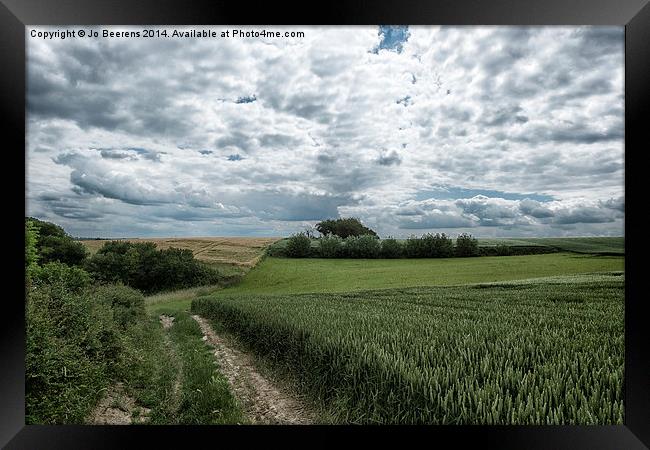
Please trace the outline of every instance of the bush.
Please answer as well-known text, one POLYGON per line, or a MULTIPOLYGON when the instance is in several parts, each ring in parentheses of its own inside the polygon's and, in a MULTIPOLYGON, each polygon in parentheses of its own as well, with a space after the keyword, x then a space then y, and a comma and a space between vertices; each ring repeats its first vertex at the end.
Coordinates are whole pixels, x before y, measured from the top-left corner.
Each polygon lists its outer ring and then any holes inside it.
POLYGON ((154 243, 132 243, 124 241, 114 241, 107 243, 92 257, 87 261, 86 268, 99 283, 121 283, 149 294, 166 290, 221 283, 223 277, 220 272, 196 260, 189 249, 170 248, 158 251, 154 243))
POLYGON ((381 253, 380 253, 383 258, 400 258, 403 253, 403 245, 398 241, 392 237, 388 237, 388 238, 381 241, 381 253))
POLYGON ((74 293, 78 293, 91 284, 91 276, 84 270, 77 267, 71 267, 59 262, 51 262, 41 266, 35 266, 31 271, 31 275, 32 283, 36 286, 40 286, 59 285, 69 291, 74 293))
POLYGON ((425 257, 425 251, 423 241, 419 238, 413 235, 411 235, 406 241, 404 248, 404 252, 407 257, 412 258, 421 258, 425 257))
POLYGON ((470 234, 462 233, 457 238, 456 240, 455 255, 461 257, 478 256, 479 253, 478 248, 478 240, 472 237, 470 234))
POLYGON ((334 235, 328 235, 319 239, 319 253, 321 257, 326 258, 335 258, 341 256, 343 251, 342 244, 343 240, 339 237, 334 235))
POLYGON ((315 227, 318 232, 325 236, 328 235, 335 235, 344 238, 354 236, 371 235, 377 237, 376 232, 365 226, 361 222, 359 218, 341 218, 333 220, 327 220, 319 222, 315 227))
POLYGON ((285 252, 288 257, 301 258, 310 256, 311 252, 311 239, 304 233, 298 233, 291 236, 288 241, 285 252))
POLYGON ((372 235, 361 235, 363 236, 356 237, 352 236, 345 239, 344 256, 352 258, 378 258, 380 251, 380 244, 378 239, 372 235))
POLYGON ((42 221, 30 217, 25 219, 27 224, 35 229, 37 237, 36 245, 41 263, 45 263, 58 261, 70 265, 81 265, 86 258, 88 253, 85 247, 82 243, 76 241, 71 237, 59 226, 49 222, 42 221))
POLYGON ((414 258, 428 258, 451 257, 454 253, 453 242, 447 235, 436 233, 435 235, 428 233, 419 238, 412 236, 407 239, 405 250, 407 257, 414 258))
POLYGON ((114 321, 124 330, 138 321, 145 319, 145 307, 144 298, 141 292, 127 286, 118 284, 116 285, 106 285, 97 287, 93 293, 93 297, 99 302, 112 308, 114 321))
MULTIPOLYGON (((108 306, 94 300, 87 290, 78 291, 75 276, 67 277, 70 273, 78 276, 78 272, 70 272, 63 276, 50 278, 48 284, 42 281, 46 278, 41 278, 41 283, 28 290, 26 301, 26 351, 25 366, 26 424, 82 423, 98 400, 115 370, 121 346, 118 331, 113 321, 112 312, 108 306), (73 279, 72 289, 65 284, 73 279)), ((56 270, 50 265, 50 274, 56 270)))
POLYGON ((38 253, 37 249, 38 235, 38 229, 32 222, 26 221, 25 226, 25 265, 26 269, 33 268, 38 262, 38 253))
POLYGON ((497 244, 496 247, 496 255, 499 256, 509 256, 511 253, 510 247, 508 245, 502 244, 497 244))

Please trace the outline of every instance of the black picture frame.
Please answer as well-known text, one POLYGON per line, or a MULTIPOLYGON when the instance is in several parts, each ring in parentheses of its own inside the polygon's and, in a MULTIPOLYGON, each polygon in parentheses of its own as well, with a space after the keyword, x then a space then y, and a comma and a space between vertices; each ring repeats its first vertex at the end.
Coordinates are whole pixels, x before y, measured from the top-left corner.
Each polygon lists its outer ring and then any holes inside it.
POLYGON ((647 246, 640 231, 632 225, 641 223, 641 190, 633 188, 634 181, 643 179, 641 162, 648 144, 648 119, 650 107, 650 69, 650 7, 647 0, 458 0, 433 1, 415 0, 386 0, 309 3, 294 5, 288 2, 203 0, 189 4, 180 0, 0 0, 0 93, 3 122, 6 126, 3 155, 8 158, 2 179, 5 206, 13 208, 3 222, 9 237, 4 245, 17 255, 24 255, 23 243, 24 223, 20 212, 25 210, 24 198, 18 191, 26 164, 18 149, 25 148, 25 26, 31 25, 240 24, 368 25, 389 24, 429 25, 625 25, 625 193, 627 204, 625 223, 626 286, 625 291, 625 421, 621 426, 522 426, 386 427, 299 427, 83 426, 26 426, 24 410, 25 345, 24 306, 19 299, 24 293, 24 265, 18 257, 6 258, 10 271, 5 281, 19 292, 4 290, 0 347, 0 444, 8 449, 37 448, 121 448, 137 445, 136 436, 148 445, 165 447, 187 445, 202 437, 215 445, 226 444, 225 437, 237 438, 238 446, 252 438, 270 439, 288 432, 298 432, 303 441, 283 441, 281 445, 314 443, 314 432, 319 434, 318 443, 334 442, 354 435, 387 443, 402 443, 415 432, 428 447, 445 442, 460 446, 512 449, 640 449, 650 447, 650 351, 643 296, 641 259, 647 246))

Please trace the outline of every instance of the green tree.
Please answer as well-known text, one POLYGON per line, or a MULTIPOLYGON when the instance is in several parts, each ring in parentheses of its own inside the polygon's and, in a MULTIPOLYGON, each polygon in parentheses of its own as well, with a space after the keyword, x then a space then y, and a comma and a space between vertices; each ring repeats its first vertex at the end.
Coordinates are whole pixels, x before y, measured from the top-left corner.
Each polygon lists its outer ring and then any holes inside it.
POLYGON ((377 237, 377 233, 371 229, 363 225, 359 218, 341 218, 337 219, 330 219, 319 222, 315 227, 317 231, 323 235, 335 235, 344 238, 351 236, 356 236, 369 235, 377 237))
POLYGON ((39 263, 44 264, 50 262, 59 262, 70 265, 81 265, 87 257, 88 252, 83 244, 76 241, 70 236, 58 225, 48 222, 39 220, 31 217, 26 217, 26 223, 35 228, 37 232, 37 239, 36 246, 39 257, 39 263))
POLYGON ((461 233, 456 240, 455 255, 461 257, 478 256, 479 252, 478 245, 478 240, 474 238, 469 234, 465 233, 461 233))

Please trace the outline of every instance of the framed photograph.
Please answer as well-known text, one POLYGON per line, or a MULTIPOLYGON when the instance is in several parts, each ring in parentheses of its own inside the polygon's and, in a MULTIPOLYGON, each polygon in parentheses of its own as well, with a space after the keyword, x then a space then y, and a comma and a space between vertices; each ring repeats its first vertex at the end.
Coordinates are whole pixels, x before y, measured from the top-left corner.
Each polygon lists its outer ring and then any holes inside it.
POLYGON ((646 243, 640 232, 641 158, 647 146, 650 8, 645 0, 605 1, 408 1, 344 2, 297 7, 275 2, 85 1, 2 0, 0 7, 1 91, 9 157, 4 184, 13 208, 6 223, 15 254, 7 281, 21 292, 6 296, 2 345, 0 444, 7 448, 121 448, 135 442, 135 436, 164 447, 187 445, 188 438, 212 441, 285 438, 284 433, 298 433, 306 442, 322 435, 325 442, 354 434, 396 444, 411 436, 457 446, 508 449, 641 449, 650 446, 650 356, 640 280, 646 243))

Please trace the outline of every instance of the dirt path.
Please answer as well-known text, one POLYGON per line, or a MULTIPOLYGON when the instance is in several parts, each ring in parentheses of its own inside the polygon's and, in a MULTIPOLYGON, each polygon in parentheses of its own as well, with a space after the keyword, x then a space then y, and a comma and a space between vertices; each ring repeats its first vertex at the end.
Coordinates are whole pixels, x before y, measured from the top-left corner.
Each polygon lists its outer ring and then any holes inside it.
POLYGON ((107 393, 90 415, 88 423, 94 425, 124 425, 144 423, 148 422, 148 417, 150 409, 138 406, 134 399, 127 394, 122 383, 117 383, 110 387, 107 393))
POLYGON ((215 333, 208 321, 197 315, 192 315, 193 319, 197 321, 204 336, 204 340, 215 349, 214 353, 221 371, 228 380, 233 392, 240 402, 250 421, 254 424, 310 424, 314 422, 315 416, 311 410, 296 398, 281 390, 257 371, 252 361, 251 356, 234 348, 226 341, 215 333))

